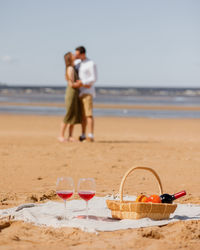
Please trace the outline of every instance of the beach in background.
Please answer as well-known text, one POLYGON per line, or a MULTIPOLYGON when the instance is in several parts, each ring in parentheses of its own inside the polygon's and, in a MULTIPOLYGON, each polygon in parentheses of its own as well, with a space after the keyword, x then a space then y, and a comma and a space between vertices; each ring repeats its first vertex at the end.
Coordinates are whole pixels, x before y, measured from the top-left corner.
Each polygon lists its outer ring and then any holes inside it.
MULTIPOLYGON (((97 87, 96 92, 97 94, 94 100, 94 115, 99 117, 103 116, 110 117, 108 116, 117 117, 133 117, 156 118, 200 118, 200 88, 155 88, 111 87, 97 87)), ((56 115, 60 116, 65 114, 65 87, 36 87, 16 86, 18 87, 10 86, 0 86, 0 113, 22 114, 45 115, 56 115)))

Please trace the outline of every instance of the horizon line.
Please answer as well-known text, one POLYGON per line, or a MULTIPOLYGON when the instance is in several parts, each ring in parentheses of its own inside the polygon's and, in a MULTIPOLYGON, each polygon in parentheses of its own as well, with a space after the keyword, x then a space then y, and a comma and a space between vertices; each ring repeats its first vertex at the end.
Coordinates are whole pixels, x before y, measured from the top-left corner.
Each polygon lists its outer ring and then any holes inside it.
MULTIPOLYGON (((164 85, 160 86, 141 86, 137 85, 133 86, 127 85, 121 86, 123 85, 96 85, 95 88, 133 88, 131 89, 138 88, 150 88, 169 89, 200 89, 200 85, 199 87, 195 86, 162 86, 164 85)), ((23 84, 6 84, 0 83, 0 88, 5 87, 12 87, 35 88, 64 88, 67 86, 65 85, 40 85, 36 84, 31 85, 23 84)))

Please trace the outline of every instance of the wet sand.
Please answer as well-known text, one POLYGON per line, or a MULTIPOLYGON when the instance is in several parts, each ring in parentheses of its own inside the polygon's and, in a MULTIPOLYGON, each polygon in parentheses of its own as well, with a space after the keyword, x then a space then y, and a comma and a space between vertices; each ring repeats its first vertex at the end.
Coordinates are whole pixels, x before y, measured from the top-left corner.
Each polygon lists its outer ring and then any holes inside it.
MULTIPOLYGON (((94 103, 94 108, 107 109, 131 109, 158 110, 186 110, 196 111, 200 110, 200 106, 182 106, 164 105, 163 106, 157 105, 142 105, 122 104, 112 104, 104 103, 106 104, 100 103, 94 103)), ((13 102, 0 102, 1 106, 34 106, 53 107, 65 107, 65 105, 66 104, 57 102, 56 103, 40 102, 42 103, 37 102, 33 103, 33 102, 22 103, 18 102, 19 103, 13 102)))

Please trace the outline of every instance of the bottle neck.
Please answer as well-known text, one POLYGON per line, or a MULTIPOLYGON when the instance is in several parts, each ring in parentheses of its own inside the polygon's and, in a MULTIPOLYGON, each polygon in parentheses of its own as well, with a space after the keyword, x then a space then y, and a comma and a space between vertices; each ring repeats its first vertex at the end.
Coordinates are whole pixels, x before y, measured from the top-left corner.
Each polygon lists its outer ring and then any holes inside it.
POLYGON ((174 200, 179 198, 187 194, 186 193, 185 191, 180 191, 182 192, 179 192, 173 195, 172 196, 174 200))

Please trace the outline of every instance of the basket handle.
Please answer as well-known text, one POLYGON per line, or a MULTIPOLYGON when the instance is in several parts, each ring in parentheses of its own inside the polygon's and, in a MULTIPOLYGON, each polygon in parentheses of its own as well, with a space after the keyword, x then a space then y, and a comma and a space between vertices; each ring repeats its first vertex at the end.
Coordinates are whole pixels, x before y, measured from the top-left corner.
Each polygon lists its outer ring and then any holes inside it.
POLYGON ((155 177, 158 183, 160 195, 163 193, 163 189, 162 186, 161 181, 158 175, 153 169, 146 167, 133 167, 127 171, 123 177, 121 182, 119 191, 120 197, 120 202, 123 202, 123 190, 125 181, 129 174, 134 171, 140 169, 150 171, 155 177))

